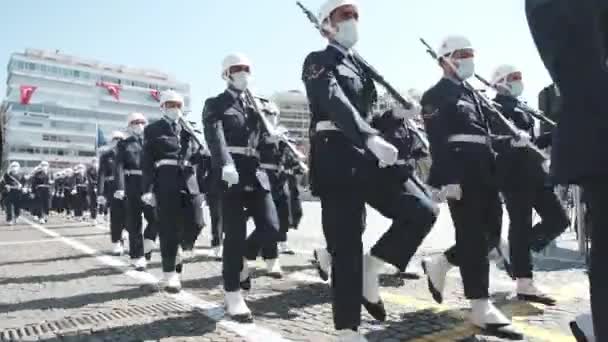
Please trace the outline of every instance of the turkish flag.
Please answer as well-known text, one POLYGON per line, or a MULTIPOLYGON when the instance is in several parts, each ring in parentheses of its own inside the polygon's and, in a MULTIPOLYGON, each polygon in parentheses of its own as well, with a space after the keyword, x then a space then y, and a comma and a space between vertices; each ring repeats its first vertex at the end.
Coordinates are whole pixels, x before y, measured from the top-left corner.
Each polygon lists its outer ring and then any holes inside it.
POLYGON ((120 95, 121 87, 120 85, 104 82, 99 82, 98 85, 103 87, 107 89, 108 93, 112 96, 117 100, 119 100, 120 95))
POLYGON ((26 105, 30 103, 31 98, 37 87, 24 85, 25 86, 20 86, 20 98, 21 104, 26 105))
POLYGON ((160 92, 157 90, 153 90, 155 89, 151 90, 150 89, 150 93, 153 98, 158 102, 160 102, 160 92))

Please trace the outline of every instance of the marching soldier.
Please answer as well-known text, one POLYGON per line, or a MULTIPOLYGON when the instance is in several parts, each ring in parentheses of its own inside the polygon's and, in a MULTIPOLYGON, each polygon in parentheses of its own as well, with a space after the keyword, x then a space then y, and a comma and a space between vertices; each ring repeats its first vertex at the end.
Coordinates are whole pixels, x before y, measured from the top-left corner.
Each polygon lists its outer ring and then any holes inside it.
POLYGON ((142 201, 157 208, 158 222, 157 226, 160 243, 163 273, 162 286, 169 292, 179 292, 181 288, 180 274, 182 270, 181 249, 187 250, 193 248, 196 233, 202 227, 202 223, 197 219, 200 208, 200 192, 193 163, 193 158, 200 147, 196 143, 190 127, 184 127, 183 112, 184 98, 173 90, 162 91, 160 102, 161 110, 164 114, 162 119, 148 125, 144 129, 143 151, 141 168, 143 172, 143 190, 142 201))
POLYGON ((65 177, 63 185, 64 205, 64 209, 66 217, 72 218, 74 207, 73 199, 74 197, 73 193, 75 189, 74 178, 74 173, 72 168, 66 168, 64 171, 64 175, 65 177))
POLYGON ((62 171, 57 171, 54 175, 52 182, 53 188, 53 194, 52 205, 53 209, 57 214, 61 214, 63 211, 63 179, 64 177, 62 171))
POLYGON ((86 208, 87 198, 87 187, 88 189, 86 174, 86 169, 83 164, 79 164, 74 167, 73 182, 74 187, 71 193, 72 195, 72 200, 74 211, 74 215, 76 219, 84 220, 83 212, 86 208))
POLYGON ((238 321, 248 322, 252 321, 252 315, 241 293, 241 286, 249 287, 249 274, 245 258, 245 250, 257 249, 250 245, 255 244, 259 248, 275 248, 278 237, 278 226, 276 209, 271 196, 268 175, 260 169, 258 146, 264 132, 261 128, 261 113, 256 112, 256 105, 248 90, 248 83, 251 73, 251 64, 247 58, 239 53, 225 57, 222 67, 222 78, 228 82, 228 88, 218 96, 206 100, 203 112, 203 123, 207 145, 211 153, 213 173, 216 177, 211 186, 218 188, 222 218, 222 226, 225 236, 223 250, 223 273, 226 310, 229 316, 238 321), (246 240, 246 219, 245 208, 249 208, 249 214, 253 216, 256 224, 256 236, 246 240))
POLYGON ((116 188, 116 184, 114 176, 114 172, 116 156, 116 147, 117 143, 125 138, 124 133, 115 130, 112 134, 112 140, 109 148, 101 153, 99 160, 98 183, 98 203, 109 207, 110 211, 110 221, 111 241, 113 245, 112 253, 116 255, 120 255, 124 252, 124 248, 122 236, 123 232, 126 227, 126 212, 124 200, 116 199, 114 195, 116 188))
POLYGON ((90 217, 92 221, 93 225, 97 225, 98 207, 97 195, 98 181, 98 170, 97 159, 93 159, 86 167, 87 196, 89 205, 90 217))
POLYGON ((39 166, 38 170, 34 173, 32 181, 32 189, 35 194, 36 202, 36 206, 39 216, 38 218, 40 223, 43 224, 47 221, 49 213, 49 207, 51 203, 50 190, 49 163, 45 161, 42 161, 39 166))
POLYGON ((25 181, 23 177, 20 173, 20 164, 17 162, 12 162, 9 167, 3 178, 4 187, 6 190, 6 220, 9 225, 15 225, 20 215, 21 207, 21 196, 25 181))
POLYGON ((127 230, 129 234, 129 252, 132 264, 136 270, 141 271, 145 270, 150 253, 154 246, 156 238, 155 219, 155 211, 152 206, 144 204, 141 198, 143 194, 143 188, 141 164, 141 156, 143 148, 143 132, 147 121, 142 113, 131 113, 128 117, 127 131, 131 134, 125 139, 117 143, 114 177, 116 182, 116 190, 113 197, 122 201, 126 199, 126 210, 127 230), (142 212, 147 222, 147 226, 142 236, 142 212), (144 247, 148 247, 146 251, 144 247))
POLYGON ((606 2, 597 0, 591 1, 552 1, 526 0, 526 13, 531 32, 540 55, 550 75, 559 90, 562 100, 558 123, 552 148, 551 175, 555 184, 576 184, 581 186, 585 194, 591 222, 593 228, 590 269, 591 308, 594 332, 590 329, 590 324, 583 324, 589 317, 582 317, 572 324, 578 341, 608 341, 608 279, 604 272, 608 254, 608 233, 607 227, 608 203, 605 196, 608 191, 606 180, 608 173, 608 157, 604 150, 608 119, 605 114, 608 83, 607 61, 608 55, 606 16, 606 2))
MULTIPOLYGON (((498 190, 495 155, 492 145, 511 144, 511 138, 498 141, 492 139, 487 113, 476 94, 461 82, 474 75, 474 50, 468 39, 461 36, 449 36, 442 43, 438 52, 444 73, 443 78, 423 95, 422 102, 425 125, 431 146, 432 163, 428 182, 434 189, 440 189, 439 196, 447 199, 456 232, 456 246, 449 252, 423 261, 423 268, 428 277, 429 288, 435 300, 442 303, 445 275, 451 265, 459 265, 463 281, 466 298, 470 300, 472 309, 471 322, 492 334, 520 340, 523 336, 511 326, 511 321, 492 304, 489 298, 489 265, 488 254, 491 237, 499 236, 502 222, 502 210, 498 190)), ((523 136, 518 143, 525 144, 523 136)))
MULTIPOLYGON (((497 162, 499 173, 500 187, 505 198, 505 202, 510 220, 509 239, 511 264, 513 275, 517 282, 517 294, 520 299, 540 302, 547 304, 554 304, 554 300, 541 292, 534 284, 532 278, 533 265, 530 250, 539 252, 557 237, 563 233, 570 224, 566 211, 549 182, 549 175, 541 163, 549 161, 535 159, 529 148, 514 148, 509 146, 506 151, 499 151, 497 162), (532 228, 532 208, 536 211, 542 220, 532 228)), ((523 92, 523 83, 521 71, 510 65, 502 65, 497 68, 492 78, 492 83, 498 93, 494 100, 502 106, 502 112, 521 130, 533 137, 534 119, 519 104, 518 96, 523 92)), ((533 140, 540 149, 551 143, 545 134, 533 140)))
MULTIPOLYGON (((409 177, 404 183, 393 178, 387 179, 381 168, 398 164, 399 150, 380 136, 380 132, 370 125, 372 104, 377 100, 377 93, 369 69, 353 56, 351 49, 357 42, 359 10, 353 1, 329 0, 321 8, 319 19, 322 24, 322 34, 330 42, 325 50, 309 54, 304 62, 302 79, 305 85, 312 114, 311 126, 310 176, 313 193, 321 198, 323 228, 332 260, 332 281, 334 324, 342 341, 366 341, 357 331, 361 320, 361 303, 375 319, 385 320, 386 314, 379 292, 378 276, 383 263, 387 262, 400 269, 405 269, 411 258, 436 219, 436 209, 418 185, 409 177), (392 221, 392 225, 371 250, 364 256, 361 236, 365 225, 365 206, 366 202, 392 221)), ((414 106, 404 112, 411 117, 420 109, 414 106)))

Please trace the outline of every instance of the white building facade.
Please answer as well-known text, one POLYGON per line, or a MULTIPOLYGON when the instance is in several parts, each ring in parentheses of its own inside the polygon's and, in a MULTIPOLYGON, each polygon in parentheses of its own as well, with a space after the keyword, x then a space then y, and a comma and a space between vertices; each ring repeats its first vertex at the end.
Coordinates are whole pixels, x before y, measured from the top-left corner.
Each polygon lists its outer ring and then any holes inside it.
POLYGON ((279 123, 289 130, 291 136, 296 139, 298 147, 300 148, 303 153, 308 154, 309 146, 309 129, 311 118, 311 114, 307 97, 304 92, 297 90, 291 90, 289 91, 279 92, 274 94, 271 98, 280 109, 280 114, 279 123))
POLYGON ((3 116, 4 162, 18 161, 25 170, 29 170, 44 160, 48 161, 53 169, 69 167, 79 163, 88 163, 96 157, 97 129, 101 130, 106 140, 110 140, 112 131, 125 129, 128 113, 141 112, 151 121, 161 117, 158 99, 159 91, 173 89, 185 96, 185 112, 190 106, 190 89, 188 84, 176 81, 171 75, 149 69, 140 69, 88 60, 55 52, 29 49, 22 53, 13 53, 8 63, 7 90, 3 116), (29 99, 23 99, 29 90, 31 95, 29 99))

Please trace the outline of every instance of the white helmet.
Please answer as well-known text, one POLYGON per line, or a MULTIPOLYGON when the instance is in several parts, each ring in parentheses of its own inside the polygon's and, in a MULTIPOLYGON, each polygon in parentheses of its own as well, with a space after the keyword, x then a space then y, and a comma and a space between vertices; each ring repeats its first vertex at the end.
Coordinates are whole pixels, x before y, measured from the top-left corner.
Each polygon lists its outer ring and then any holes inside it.
POLYGON ((323 24, 331 15, 337 8, 344 6, 351 5, 357 7, 357 1, 351 0, 327 0, 321 7, 318 14, 318 18, 319 22, 323 24))
POLYGON ((121 140, 125 139, 125 134, 121 131, 116 130, 118 131, 112 131, 112 140, 121 140))
POLYGON ((46 161, 40 161, 42 162, 38 165, 41 167, 49 167, 49 163, 46 161))
POLYGON ((9 168, 13 169, 14 168, 20 168, 20 164, 18 162, 14 161, 10 163, 9 168))
POLYGON ((222 78, 226 80, 228 77, 228 72, 230 68, 234 66, 241 65, 247 66, 250 68, 252 67, 252 63, 247 56, 241 53, 234 53, 225 57, 222 63, 222 78))
POLYGON ((144 114, 138 112, 134 112, 130 114, 129 113, 127 121, 128 125, 135 121, 142 121, 147 123, 147 119, 145 118, 144 114))
POLYGON ((495 69, 495 70, 492 75, 491 84, 495 85, 505 78, 507 76, 513 73, 520 72, 521 72, 521 70, 512 65, 508 65, 504 64, 506 65, 501 65, 495 69))
POLYGON ((183 106, 184 102, 184 97, 175 91, 170 89, 162 92, 160 96, 160 105, 162 106, 167 102, 177 102, 182 104, 183 106))
POLYGON ((414 88, 410 88, 407 92, 407 94, 410 98, 415 100, 418 102, 420 102, 422 97, 422 92, 419 90, 414 88))
POLYGON ((456 51, 460 50, 469 49, 473 49, 472 45, 468 38, 458 35, 449 36, 444 39, 437 52, 440 57, 449 55, 456 51))

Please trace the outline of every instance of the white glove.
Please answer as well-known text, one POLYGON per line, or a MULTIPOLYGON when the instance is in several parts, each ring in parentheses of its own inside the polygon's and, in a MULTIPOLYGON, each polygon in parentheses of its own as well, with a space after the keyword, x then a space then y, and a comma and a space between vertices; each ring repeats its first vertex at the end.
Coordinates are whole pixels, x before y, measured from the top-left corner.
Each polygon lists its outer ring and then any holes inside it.
POLYGON ((518 137, 511 140, 511 145, 516 148, 520 148, 525 147, 530 145, 531 139, 530 135, 525 132, 521 131, 518 133, 518 137))
POLYGON ((458 184, 450 184, 443 187, 442 186, 441 192, 443 192, 443 196, 448 199, 457 200, 461 200, 462 198, 462 189, 460 185, 458 184))
POLYGON ((265 139, 266 143, 270 144, 274 144, 278 143, 279 139, 280 138, 276 135, 267 135, 265 139))
POLYGON ((429 186, 431 194, 431 199, 435 202, 439 203, 443 203, 447 201, 447 197, 445 196, 445 192, 439 189, 438 189, 430 187, 429 186))
POLYGON ((234 164, 226 164, 222 169, 222 180, 223 180, 228 184, 228 188, 239 183, 239 175, 234 164))
POLYGON ((144 194, 141 197, 142 202, 143 202, 148 205, 154 207, 156 207, 157 204, 155 195, 154 194, 154 193, 149 192, 144 194))
POLYGON ((398 158, 398 150, 391 144, 379 136, 374 135, 367 140, 366 144, 368 148, 378 159, 381 165, 389 166, 394 165, 398 158))
POLYGON ((103 205, 107 204, 106 203, 106 198, 103 196, 98 196, 97 199, 98 204, 103 205))
POLYGON ((125 197, 125 191, 123 190, 116 190, 114 194, 114 198, 121 200, 123 200, 125 197))
POLYGON ((73 195, 76 195, 77 194, 77 190, 75 189, 71 191, 72 196, 73 195))
POLYGON ((405 109, 401 104, 395 104, 392 109, 393 113, 396 117, 408 119, 412 119, 419 116, 421 112, 422 107, 421 106, 416 100, 410 98, 406 98, 412 105, 413 106, 409 109, 405 109))

